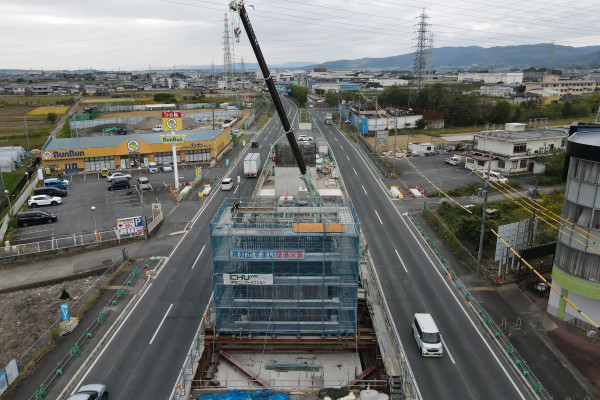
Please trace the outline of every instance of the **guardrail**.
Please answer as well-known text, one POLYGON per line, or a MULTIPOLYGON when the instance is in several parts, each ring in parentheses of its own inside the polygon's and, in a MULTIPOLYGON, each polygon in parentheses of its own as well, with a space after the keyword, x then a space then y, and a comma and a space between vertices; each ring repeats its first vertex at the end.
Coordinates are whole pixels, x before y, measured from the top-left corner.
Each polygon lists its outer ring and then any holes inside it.
POLYGON ((427 233, 416 218, 407 212, 407 217, 438 262, 443 268, 442 272, 445 274, 455 290, 464 300, 468 310, 474 315, 488 333, 493 342, 502 350, 505 357, 512 365, 514 369, 520 373, 524 382, 528 385, 532 392, 541 398, 551 400, 552 396, 548 393, 527 365, 525 361, 519 354, 509 340, 504 334, 502 330, 477 300, 475 296, 467 290, 446 258, 427 233))
POLYGON ((148 230, 148 235, 149 233, 150 235, 163 219, 164 217, 164 215, 162 211, 148 224, 147 228, 148 230))

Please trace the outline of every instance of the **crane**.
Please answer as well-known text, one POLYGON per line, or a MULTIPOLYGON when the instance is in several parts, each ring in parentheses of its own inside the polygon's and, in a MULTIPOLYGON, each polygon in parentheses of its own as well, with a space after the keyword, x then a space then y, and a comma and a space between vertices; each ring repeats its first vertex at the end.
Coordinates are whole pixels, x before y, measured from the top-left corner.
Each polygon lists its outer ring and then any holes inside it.
MULTIPOLYGON (((299 147, 280 98, 254 32, 244 5, 244 0, 232 0, 229 6, 231 10, 239 13, 243 25, 262 72, 266 84, 283 127, 297 164, 301 173, 301 178, 305 183, 309 197, 314 201, 320 197, 315 182, 311 176, 300 151, 299 147)), ((241 32, 238 27, 235 33, 237 38, 241 32)))

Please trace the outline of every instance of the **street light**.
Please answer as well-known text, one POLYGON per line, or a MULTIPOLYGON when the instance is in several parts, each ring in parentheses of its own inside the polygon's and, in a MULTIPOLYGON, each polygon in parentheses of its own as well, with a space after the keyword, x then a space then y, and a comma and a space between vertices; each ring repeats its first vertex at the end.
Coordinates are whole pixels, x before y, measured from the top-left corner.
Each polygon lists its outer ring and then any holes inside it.
POLYGON ((98 234, 96 226, 96 222, 95 211, 96 207, 95 206, 91 206, 91 208, 93 215, 94 228, 95 236, 96 241, 98 242, 98 234))

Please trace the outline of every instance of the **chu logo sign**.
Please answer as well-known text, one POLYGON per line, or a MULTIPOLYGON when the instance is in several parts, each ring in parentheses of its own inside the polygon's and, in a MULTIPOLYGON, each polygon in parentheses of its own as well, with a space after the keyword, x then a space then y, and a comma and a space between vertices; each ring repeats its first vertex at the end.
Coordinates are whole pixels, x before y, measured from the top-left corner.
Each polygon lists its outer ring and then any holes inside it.
POLYGON ((136 152, 139 150, 140 146, 139 142, 136 140, 132 140, 134 139, 127 141, 127 149, 131 152, 136 152))
POLYGON ((52 153, 49 151, 44 151, 42 154, 43 159, 48 160, 52 158, 52 153))

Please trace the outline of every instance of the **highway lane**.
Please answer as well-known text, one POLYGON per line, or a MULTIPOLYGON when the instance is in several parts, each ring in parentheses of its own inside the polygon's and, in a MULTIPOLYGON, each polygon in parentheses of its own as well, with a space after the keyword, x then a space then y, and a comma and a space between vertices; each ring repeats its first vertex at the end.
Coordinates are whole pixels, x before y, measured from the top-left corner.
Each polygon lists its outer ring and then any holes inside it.
POLYGON ((465 310, 462 302, 449 287, 445 277, 434 267, 426 252, 384 192, 379 181, 353 147, 334 126, 323 124, 323 113, 312 111, 319 127, 328 141, 342 172, 345 186, 352 199, 360 220, 362 229, 369 246, 369 252, 374 262, 389 306, 397 328, 424 399, 456 398, 527 399, 530 394, 521 388, 519 378, 501 361, 501 355, 489 342, 478 324, 474 323, 465 310), (428 312, 432 314, 443 337, 445 354, 441 359, 424 358, 419 353, 411 332, 412 315, 416 312, 428 312))
MULTIPOLYGON (((257 182, 257 178, 244 178, 242 164, 241 185, 228 193, 219 190, 217 184, 202 209, 197 209, 198 202, 181 204, 190 208, 190 221, 196 219, 169 254, 169 259, 158 276, 151 283, 127 318, 84 377, 81 384, 104 383, 109 387, 112 398, 137 398, 160 399, 169 396, 212 292, 212 263, 209 232, 209 224, 225 197, 251 196, 257 182)), ((261 145, 257 148, 246 147, 239 158, 239 163, 243 163, 244 153, 260 151, 263 164, 272 144, 284 131, 276 114, 256 137, 261 145)), ((291 121, 296 113, 294 103, 284 97, 283 101, 291 121)), ((240 170, 234 162, 225 176, 235 177, 240 170)))

